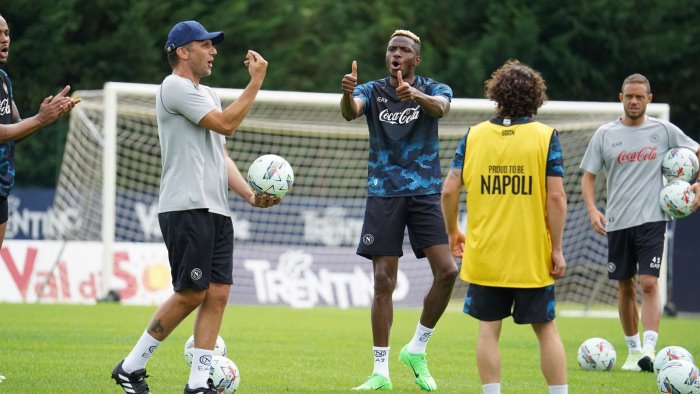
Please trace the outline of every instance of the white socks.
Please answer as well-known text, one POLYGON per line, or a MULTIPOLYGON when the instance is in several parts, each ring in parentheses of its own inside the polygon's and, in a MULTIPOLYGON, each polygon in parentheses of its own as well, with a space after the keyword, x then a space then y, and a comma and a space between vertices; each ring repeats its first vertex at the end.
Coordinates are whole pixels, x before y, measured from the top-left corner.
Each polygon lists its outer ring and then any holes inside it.
POLYGON ((553 385, 549 386, 549 393, 552 394, 568 394, 568 385, 553 385))
POLYGON ((420 354, 424 353, 428 342, 435 328, 429 328, 422 326, 419 321, 417 325, 416 330, 412 339, 409 343, 407 347, 408 352, 414 354, 420 354))
POLYGON ((211 361, 214 350, 193 348, 192 351, 192 363, 188 383, 189 389, 194 389, 208 387, 207 381, 210 376, 211 361))
POLYGON ((389 379, 389 347, 373 347, 374 363, 374 367, 373 374, 380 374, 389 379))
POLYGON ((130 373, 140 369, 144 369, 148 360, 155 351, 161 342, 152 337, 146 330, 144 332, 132 350, 125 359, 122 366, 125 372, 130 373))
POLYGON ((635 333, 637 334, 630 336, 626 336, 625 334, 625 339, 627 343, 629 352, 637 352, 641 351, 641 342, 639 333, 635 333))
MULTIPOLYGON (((407 348, 408 352, 414 354, 420 354, 425 353, 426 346, 434 330, 423 326, 418 322, 415 333, 411 341, 408 343, 407 348)), ((389 347, 379 347, 373 346, 374 365, 373 374, 380 374, 389 379, 389 347)))
POLYGON ((644 332, 644 338, 643 347, 645 351, 651 350, 651 351, 655 352, 656 345, 658 338, 658 333, 654 331, 648 330, 644 332))

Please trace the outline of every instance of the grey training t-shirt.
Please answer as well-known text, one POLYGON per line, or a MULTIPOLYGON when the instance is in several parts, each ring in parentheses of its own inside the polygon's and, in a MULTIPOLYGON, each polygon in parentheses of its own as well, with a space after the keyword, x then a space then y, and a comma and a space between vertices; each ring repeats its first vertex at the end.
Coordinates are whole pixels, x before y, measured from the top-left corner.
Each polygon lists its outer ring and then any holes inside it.
POLYGON ((208 113, 216 108, 222 109, 220 99, 213 89, 201 84, 195 85, 193 81, 174 75, 169 75, 164 80, 158 90, 156 99, 158 131, 162 158, 162 169, 158 213, 165 212, 207 208, 212 213, 229 216, 227 171, 223 146, 226 141, 224 136, 199 126, 199 121, 208 113))
POLYGON ((580 166, 585 171, 597 174, 603 169, 607 176, 607 190, 608 196, 606 213, 607 231, 614 231, 632 227, 651 222, 666 221, 671 219, 660 209, 659 194, 663 186, 663 178, 661 170, 661 163, 667 150, 673 147, 686 147, 697 153, 698 144, 682 132, 678 127, 667 121, 647 116, 643 124, 631 127, 624 125, 619 118, 598 128, 588 145, 580 166))

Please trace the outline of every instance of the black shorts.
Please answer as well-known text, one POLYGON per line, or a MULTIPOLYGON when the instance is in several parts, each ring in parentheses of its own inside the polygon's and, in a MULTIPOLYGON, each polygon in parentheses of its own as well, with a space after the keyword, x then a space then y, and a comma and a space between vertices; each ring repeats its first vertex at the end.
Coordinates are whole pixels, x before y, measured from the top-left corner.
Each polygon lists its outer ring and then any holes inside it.
POLYGON ((7 222, 9 217, 8 202, 8 197, 6 196, 0 196, 0 224, 3 224, 7 222))
POLYGON ((210 282, 226 284, 232 284, 233 254, 233 240, 234 236, 232 222, 230 217, 212 213, 205 209, 166 212, 158 214, 159 223, 168 252, 174 291, 189 289, 203 290, 209 287, 210 282))
POLYGON ((624 280, 634 277, 637 273, 659 277, 661 262, 664 248, 666 221, 648 223, 625 229, 608 232, 608 275, 611 280, 624 280))
POLYGON ((389 198, 377 197, 368 197, 360 242, 356 254, 370 259, 374 256, 402 256, 404 233, 407 226, 411 246, 417 258, 425 257, 424 248, 440 244, 447 244, 448 240, 441 208, 440 195, 424 195, 420 196, 396 197, 389 198))
POLYGON ((515 323, 522 324, 544 323, 554 320, 556 303, 554 285, 538 288, 522 288, 494 287, 469 284, 463 311, 481 321, 498 321, 512 315, 515 323))

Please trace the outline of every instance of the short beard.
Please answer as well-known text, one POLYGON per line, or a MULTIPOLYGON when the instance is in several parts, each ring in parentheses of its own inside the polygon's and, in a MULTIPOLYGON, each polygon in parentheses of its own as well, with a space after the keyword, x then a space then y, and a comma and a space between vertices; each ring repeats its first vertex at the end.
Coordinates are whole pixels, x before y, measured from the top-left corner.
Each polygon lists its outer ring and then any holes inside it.
POLYGON ((633 120, 637 120, 642 118, 645 116, 645 112, 641 112, 640 114, 636 116, 632 116, 629 112, 625 111, 625 116, 630 119, 633 120))

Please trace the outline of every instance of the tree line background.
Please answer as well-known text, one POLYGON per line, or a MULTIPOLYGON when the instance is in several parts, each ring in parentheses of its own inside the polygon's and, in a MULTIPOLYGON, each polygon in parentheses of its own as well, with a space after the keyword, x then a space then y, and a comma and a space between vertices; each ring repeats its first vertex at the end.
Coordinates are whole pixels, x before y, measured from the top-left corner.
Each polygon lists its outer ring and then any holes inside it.
MULTIPOLYGON (((23 117, 35 114, 42 99, 69 83, 74 90, 101 89, 106 81, 116 81, 158 84, 170 71, 163 48, 168 32, 178 20, 197 19, 210 31, 224 30, 226 39, 219 45, 213 73, 204 83, 216 87, 243 88, 250 78, 242 63, 247 49, 257 50, 270 62, 263 89, 339 93, 342 76, 350 71, 351 60, 358 61, 358 78, 363 82, 386 76, 384 56, 389 36, 396 28, 410 29, 421 37, 423 61, 416 72, 449 84, 458 98, 483 98, 483 83, 506 59, 518 59, 540 71, 547 82, 549 100, 596 101, 616 101, 622 80, 631 73, 640 72, 650 79, 655 101, 671 104, 671 120, 698 141, 700 125, 696 92, 700 92, 700 0, 588 0, 584 1, 530 0, 416 0, 409 2, 373 0, 338 1, 334 0, 172 0, 161 2, 150 0, 2 0, 0 10, 11 30, 10 60, 5 68, 13 82, 16 102, 23 117)), ((64 119, 17 145, 17 185, 25 187, 54 187, 61 163, 68 121, 64 119)))

